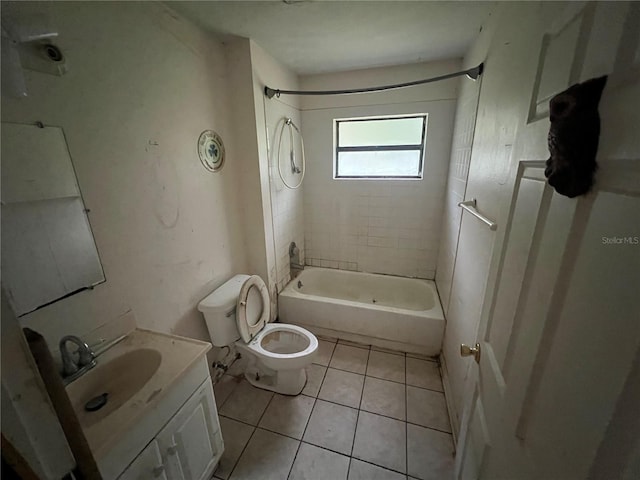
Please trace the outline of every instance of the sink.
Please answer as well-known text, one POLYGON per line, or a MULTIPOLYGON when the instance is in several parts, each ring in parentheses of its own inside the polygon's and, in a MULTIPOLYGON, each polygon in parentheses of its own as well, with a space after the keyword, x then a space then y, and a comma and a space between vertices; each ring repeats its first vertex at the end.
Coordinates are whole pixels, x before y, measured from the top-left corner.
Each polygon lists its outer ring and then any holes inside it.
MULTIPOLYGON (((205 342, 136 328, 98 355, 96 366, 65 387, 66 391, 91 450, 106 478, 115 478, 133 460, 132 453, 138 453, 170 418, 170 414, 186 401, 192 390, 210 376, 206 363, 199 362, 212 346, 205 342), (175 385, 187 385, 186 390, 175 385), (86 411, 86 406, 95 411, 86 411)), ((113 338, 118 338, 117 331, 113 338)))
POLYGON ((104 419, 117 410, 122 406, 144 387, 157 371, 160 366, 162 359, 161 353, 157 350, 149 348, 138 348, 123 353, 102 364, 98 358, 98 365, 68 386, 67 391, 82 425, 88 427, 104 419), (96 411, 85 411, 85 404, 91 400, 108 393, 106 403, 96 411))

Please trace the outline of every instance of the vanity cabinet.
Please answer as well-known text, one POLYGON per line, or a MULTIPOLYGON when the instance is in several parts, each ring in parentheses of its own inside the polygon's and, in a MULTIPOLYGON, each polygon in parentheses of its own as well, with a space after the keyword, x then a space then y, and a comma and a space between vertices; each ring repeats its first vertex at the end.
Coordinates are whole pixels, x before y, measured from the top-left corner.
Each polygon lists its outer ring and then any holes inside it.
POLYGON ((157 441, 153 440, 138 456, 119 478, 119 480, 136 480, 149 479, 168 480, 165 467, 161 458, 159 446, 157 441))
POLYGON ((222 437, 216 411, 211 383, 209 379, 187 402, 160 432, 157 437, 164 463, 167 469, 169 480, 208 480, 219 460, 223 450, 222 437))
POLYGON ((216 409, 211 380, 208 378, 165 425, 156 436, 120 476, 118 480, 145 480, 150 479, 173 480, 209 480, 221 457, 224 447, 216 409))

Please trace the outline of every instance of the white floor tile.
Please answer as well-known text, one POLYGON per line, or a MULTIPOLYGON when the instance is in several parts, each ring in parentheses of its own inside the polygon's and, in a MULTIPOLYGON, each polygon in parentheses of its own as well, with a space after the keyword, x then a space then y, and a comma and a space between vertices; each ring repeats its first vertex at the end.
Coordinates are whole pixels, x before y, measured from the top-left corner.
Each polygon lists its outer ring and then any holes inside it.
POLYGON ((303 439, 306 442, 342 453, 350 455, 356 427, 356 423, 358 414, 357 410, 339 405, 317 400, 313 410, 307 427, 303 439))
POLYGON ((346 480, 349 467, 349 457, 302 442, 288 480, 346 480))
POLYGON ((236 387, 220 410, 220 414, 253 425, 257 424, 274 393, 254 387, 245 380, 236 387))
POLYGON ((348 477, 348 480, 405 480, 406 476, 402 474, 388 470, 378 466, 367 463, 354 458, 351 461, 348 477))
POLYGON ((318 398, 348 406, 355 408, 359 407, 364 380, 365 376, 357 374, 329 368, 326 373, 318 398))
POLYGON ((299 439, 301 439, 315 401, 312 397, 308 397, 303 395, 292 396, 288 396, 276 394, 272 399, 259 424, 260 427, 279 433, 299 439))
POLYGON ((353 373, 364 374, 366 370, 369 353, 368 349, 361 348, 345 345, 339 343, 336 347, 329 365, 330 367, 348 371, 353 373))
POLYGON ((240 380, 235 377, 228 375, 223 375, 214 386, 214 394, 218 410, 222 407, 224 403, 230 395, 240 382, 240 380))
POLYGON ((403 383, 405 382, 405 356, 381 352, 372 350, 369 357, 366 373, 366 375, 387 380, 403 383))
POLYGON ((366 412, 360 411, 353 450, 353 457, 387 468, 404 473, 406 472, 406 423, 400 421, 366 412))
POLYGON ((365 381, 361 404, 360 408, 366 411, 395 418, 399 420, 406 420, 406 409, 405 388, 404 384, 379 379, 371 377, 365 377, 365 381))
POLYGON ((408 474, 422 480, 438 480, 448 478, 453 478, 453 444, 451 435, 430 429, 409 424, 407 425, 408 453, 408 474))
POLYGON ((442 392, 443 390, 442 383, 439 371, 438 365, 434 362, 412 358, 406 358, 406 379, 407 385, 411 385, 424 388, 435 390, 442 392))
POLYGON ((447 432, 451 432, 444 394, 442 393, 410 386, 407 386, 407 421, 419 425, 433 428, 447 432))
POLYGON ((307 395, 313 397, 317 397, 318 394, 327 369, 328 368, 320 365, 312 364, 306 368, 307 378, 307 382, 301 394, 307 395))
POLYGON ((336 345, 337 344, 318 339, 318 350, 315 358, 313 361, 313 363, 321 365, 328 366, 336 345))
POLYGON ((300 442, 296 440, 260 429, 257 429, 248 444, 230 478, 232 480, 286 480, 296 454, 300 442))
POLYGON ((237 421, 223 417, 219 417, 220 425, 224 442, 225 448, 215 473, 215 477, 225 480, 229 477, 237 461, 255 429, 256 428, 237 421))

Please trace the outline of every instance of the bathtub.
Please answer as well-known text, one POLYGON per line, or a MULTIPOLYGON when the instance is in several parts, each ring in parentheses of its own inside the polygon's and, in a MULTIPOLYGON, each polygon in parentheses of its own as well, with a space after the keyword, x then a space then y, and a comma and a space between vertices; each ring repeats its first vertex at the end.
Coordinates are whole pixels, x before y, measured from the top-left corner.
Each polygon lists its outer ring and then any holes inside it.
POLYGON ((444 331, 445 321, 434 281, 313 267, 306 267, 303 271, 283 289, 278 298, 279 318, 281 322, 299 325, 318 335, 324 335, 396 350, 435 356, 440 352, 444 331))

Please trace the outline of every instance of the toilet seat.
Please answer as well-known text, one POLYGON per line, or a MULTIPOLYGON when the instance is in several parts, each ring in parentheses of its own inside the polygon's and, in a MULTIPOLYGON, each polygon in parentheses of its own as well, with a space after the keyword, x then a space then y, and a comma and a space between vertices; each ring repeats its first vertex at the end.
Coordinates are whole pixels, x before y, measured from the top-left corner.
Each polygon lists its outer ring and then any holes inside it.
POLYGON ((264 327, 270 318, 270 302, 268 289, 263 280, 258 275, 252 275, 243 283, 238 298, 236 312, 236 321, 238 329, 242 339, 245 343, 249 343, 264 327), (255 289, 257 289, 258 297, 255 296, 255 289))
POLYGON ((266 325, 254 340, 247 346, 253 351, 263 357, 270 357, 276 359, 288 359, 304 357, 313 353, 317 350, 318 345, 317 338, 307 330, 301 327, 295 325, 274 323, 266 325), (277 352, 265 345, 265 340, 273 334, 282 334, 290 337, 298 337, 296 340, 305 344, 302 348, 296 348, 295 350, 284 353, 277 352))
POLYGON ((240 350, 245 350, 256 356, 265 365, 270 368, 278 371, 302 369, 311 363, 317 353, 318 345, 318 340, 312 333, 305 329, 296 325, 273 323, 269 323, 248 343, 236 343, 240 350), (297 337, 294 342, 289 343, 286 339, 280 345, 287 343, 292 346, 301 346, 301 348, 293 348, 289 353, 281 353, 274 351, 264 344, 264 340, 272 334, 279 334, 291 337, 297 337))

